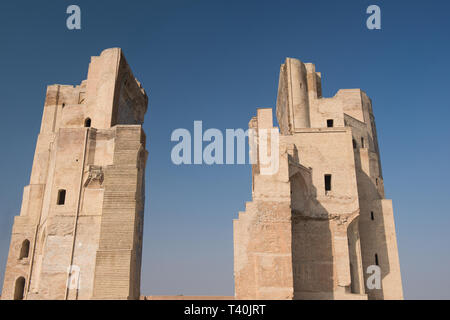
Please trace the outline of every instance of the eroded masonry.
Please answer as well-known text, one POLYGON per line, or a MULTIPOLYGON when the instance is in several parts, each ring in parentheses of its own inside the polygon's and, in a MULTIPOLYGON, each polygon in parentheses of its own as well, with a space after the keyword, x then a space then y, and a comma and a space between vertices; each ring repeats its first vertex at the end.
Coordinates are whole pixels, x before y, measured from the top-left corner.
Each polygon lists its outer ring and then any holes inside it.
MULTIPOLYGON (((279 171, 273 175, 261 174, 264 165, 259 161, 252 166, 252 201, 247 203, 245 212, 240 212, 238 219, 234 221, 234 237, 235 299, 402 299, 403 295, 392 204, 391 200, 385 199, 376 130, 371 101, 367 95, 359 89, 341 90, 332 98, 323 98, 321 91, 321 74, 315 71, 315 65, 288 58, 281 67, 276 111, 280 133, 279 151, 275 150, 270 152, 279 152, 279 171), (369 289, 366 285, 368 266, 379 266, 381 270, 381 289, 369 289)), ((262 129, 273 129, 272 109, 258 109, 256 117, 252 118, 248 125, 258 133, 262 129)))
MULTIPOLYGON (((252 167, 252 199, 234 222, 234 259, 235 297, 146 297, 153 299, 402 299, 403 295, 393 212, 391 200, 385 199, 377 137, 371 101, 360 89, 340 90, 333 98, 323 98, 321 91, 321 74, 315 71, 315 65, 288 58, 281 67, 276 112, 279 125, 279 148, 271 150, 271 135, 266 142, 268 146, 256 145, 280 156, 277 173, 268 174, 260 157, 252 167), (381 288, 368 288, 367 282, 371 265, 381 269, 381 288)), ((133 75, 120 49, 115 48, 103 51, 100 56, 92 57, 87 79, 78 86, 52 85, 48 87, 40 132, 38 137, 29 186, 25 187, 20 215, 15 217, 1 299, 139 299, 144 205, 144 173, 147 156, 145 135, 142 128, 148 101, 145 91, 133 75)), ((249 124, 258 137, 265 129, 273 129, 272 109, 259 109, 249 124)))
POLYGON ((63 85, 48 85, 40 133, 37 142, 29 186, 25 186, 20 216, 15 216, 1 299, 139 299, 144 202, 144 173, 147 154, 145 147, 145 135, 142 128, 148 101, 145 91, 134 77, 120 49, 115 48, 103 51, 100 56, 92 57, 87 79, 77 86, 63 85))

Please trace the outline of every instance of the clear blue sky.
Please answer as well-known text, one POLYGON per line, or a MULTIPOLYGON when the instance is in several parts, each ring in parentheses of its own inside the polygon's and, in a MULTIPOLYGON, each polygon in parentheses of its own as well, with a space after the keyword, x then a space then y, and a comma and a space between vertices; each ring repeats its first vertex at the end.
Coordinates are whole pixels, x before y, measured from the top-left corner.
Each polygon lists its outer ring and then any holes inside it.
POLYGON ((362 88, 372 98, 378 133, 387 198, 393 199, 405 298, 450 298, 450 212, 449 208, 450 108, 449 91, 450 1, 300 1, 165 0, 157 1, 16 1, 0 1, 0 82, 2 121, 0 128, 1 167, 0 198, 0 280, 2 284, 13 220, 20 210, 23 187, 28 184, 37 135, 40 128, 46 84, 79 84, 86 76, 90 56, 97 55, 105 48, 122 47, 132 69, 149 94, 149 107, 144 126, 148 136, 147 197, 145 216, 142 292, 146 294, 178 294, 233 295, 233 264, 232 221, 251 197, 251 174, 249 165, 199 166, 175 166, 170 161, 171 133, 176 128, 192 128, 194 120, 203 120, 203 128, 245 128, 258 107, 275 107, 279 67, 287 56, 315 63, 318 71, 322 72, 324 96, 332 96, 341 88, 362 88), (365 27, 366 9, 371 4, 378 4, 382 11, 382 31, 370 31, 365 27), (82 12, 82 31, 69 31, 66 27, 66 7, 78 3, 82 12))

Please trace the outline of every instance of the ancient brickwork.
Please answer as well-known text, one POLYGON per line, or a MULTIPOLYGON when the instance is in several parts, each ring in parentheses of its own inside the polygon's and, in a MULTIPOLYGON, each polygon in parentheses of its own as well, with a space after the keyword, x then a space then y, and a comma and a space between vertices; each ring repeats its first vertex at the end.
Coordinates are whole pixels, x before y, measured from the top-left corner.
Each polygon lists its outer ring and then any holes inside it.
MULTIPOLYGON (((279 150, 270 150, 279 153, 279 171, 274 174, 262 174, 260 160, 252 166, 253 182, 252 199, 234 222, 235 278, 235 294, 237 299, 401 299, 403 295, 393 214, 391 201, 384 198, 383 181, 374 118, 370 99, 360 89, 340 90, 333 98, 323 98, 321 91, 321 74, 316 72, 314 64, 305 64, 296 59, 287 58, 281 67, 276 111, 280 133, 279 150), (368 266, 379 264, 381 269, 382 289, 369 289, 366 285, 368 266)), ((249 127, 255 129, 256 135, 263 129, 273 129, 272 109, 258 109, 257 116, 250 121, 249 127)))
POLYGON ((140 278, 142 243, 144 199, 144 175, 147 152, 145 148, 145 135, 142 128, 148 100, 145 91, 134 77, 120 49, 114 48, 103 51, 99 57, 92 57, 87 79, 77 86, 57 85, 48 86, 41 127, 37 142, 30 183, 24 190, 22 206, 19 216, 15 218, 1 299, 138 299, 140 295, 140 278))

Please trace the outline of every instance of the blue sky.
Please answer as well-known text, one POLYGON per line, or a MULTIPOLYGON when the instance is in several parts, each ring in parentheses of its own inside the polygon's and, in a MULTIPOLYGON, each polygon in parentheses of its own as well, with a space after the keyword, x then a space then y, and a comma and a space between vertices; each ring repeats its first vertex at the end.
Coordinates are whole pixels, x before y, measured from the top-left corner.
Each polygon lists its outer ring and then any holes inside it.
POLYGON ((0 280, 2 284, 13 217, 19 214, 23 187, 28 184, 37 135, 39 130, 47 84, 79 84, 86 76, 90 56, 97 55, 105 48, 121 46, 135 75, 142 83, 149 95, 149 106, 144 125, 148 138, 147 193, 144 236, 142 294, 233 295, 233 263, 232 220, 251 198, 251 174, 249 165, 197 166, 174 166, 170 159, 172 131, 177 128, 193 129, 193 120, 203 120, 203 128, 245 128, 258 107, 275 107, 279 67, 286 57, 294 57, 306 62, 313 62, 322 74, 324 96, 332 96, 341 88, 361 88, 372 98, 380 145, 386 195, 393 200, 405 296, 409 299, 450 298, 450 253, 449 170, 450 106, 449 97, 450 1, 319 1, 251 1, 187 0, 141 1, 0 1, 0 86, 2 113, 0 136, 2 178, 0 182, 0 280), (71 4, 80 5, 82 15, 82 31, 71 31, 66 28, 66 7, 71 4), (382 30, 368 30, 365 25, 366 8, 371 4, 380 5, 382 14, 382 30))

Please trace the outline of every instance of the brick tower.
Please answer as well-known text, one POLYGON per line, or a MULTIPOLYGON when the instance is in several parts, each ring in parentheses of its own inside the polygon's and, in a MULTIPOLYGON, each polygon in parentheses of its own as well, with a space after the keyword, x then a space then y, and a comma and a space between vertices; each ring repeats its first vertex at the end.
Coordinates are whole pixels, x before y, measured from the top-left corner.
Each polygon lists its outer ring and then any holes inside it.
POLYGON ((140 83, 135 79, 120 48, 104 50, 100 56, 92 57, 87 79, 77 86, 63 85, 48 85, 40 132, 37 141, 30 182, 24 189, 20 216, 15 216, 1 299, 138 299, 140 294, 140 281, 144 202, 144 175, 147 153, 145 146, 145 136, 142 126, 147 108, 148 98, 140 83))
MULTIPOLYGON (((296 59, 287 58, 285 63, 281 66, 276 111, 279 127, 279 150, 272 150, 268 146, 269 151, 279 153, 279 170, 274 174, 263 174, 264 165, 259 159, 252 167, 252 201, 247 203, 245 212, 239 212, 239 218, 234 221, 234 252, 235 294, 238 299, 402 299, 403 295, 394 219, 391 200, 385 199, 376 130, 371 101, 361 89, 339 90, 333 98, 323 98, 321 91, 321 74, 316 72, 313 64, 305 64, 296 59), (381 288, 368 288, 366 282, 373 273, 367 271, 370 265, 381 271, 381 288)), ((250 122, 249 126, 258 137, 262 129, 273 129, 272 109, 258 109, 257 114, 250 122)))

